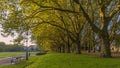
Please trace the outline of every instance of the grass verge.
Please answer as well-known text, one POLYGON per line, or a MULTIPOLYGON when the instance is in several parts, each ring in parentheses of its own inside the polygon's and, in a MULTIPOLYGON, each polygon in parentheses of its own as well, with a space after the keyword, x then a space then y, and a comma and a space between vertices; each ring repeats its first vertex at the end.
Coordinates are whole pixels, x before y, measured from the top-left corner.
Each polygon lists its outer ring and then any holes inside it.
POLYGON ((99 58, 94 56, 86 55, 80 55, 72 54, 56 53, 48 53, 48 54, 41 56, 35 56, 31 57, 29 61, 25 62, 27 61, 25 61, 21 64, 9 66, 4 66, 0 67, 1 68, 120 68, 120 63, 119 65, 120 61, 120 58, 99 58))

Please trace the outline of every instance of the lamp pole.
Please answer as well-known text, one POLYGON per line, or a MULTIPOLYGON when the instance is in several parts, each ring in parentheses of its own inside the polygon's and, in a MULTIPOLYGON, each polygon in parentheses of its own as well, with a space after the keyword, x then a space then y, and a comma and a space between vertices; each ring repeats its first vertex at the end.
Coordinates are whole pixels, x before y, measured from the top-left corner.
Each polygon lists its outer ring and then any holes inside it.
POLYGON ((26 33, 26 59, 27 61, 29 56, 28 51, 28 30, 26 33))

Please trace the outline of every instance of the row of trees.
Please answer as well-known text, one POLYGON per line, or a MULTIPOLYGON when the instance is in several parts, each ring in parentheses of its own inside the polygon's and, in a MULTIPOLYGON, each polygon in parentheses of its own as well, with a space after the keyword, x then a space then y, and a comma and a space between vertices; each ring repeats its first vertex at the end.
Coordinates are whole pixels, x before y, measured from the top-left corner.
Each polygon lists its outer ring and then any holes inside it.
MULTIPOLYGON (((26 46, 25 46, 18 44, 5 44, 4 42, 0 42, 0 52, 22 52, 26 51, 26 46)), ((36 52, 41 50, 35 45, 33 45, 28 47, 28 51, 32 52, 36 52)))
POLYGON ((120 1, 118 0, 63 0, 20 0, 16 1, 4 0, 5 1, 0 1, 3 5, 4 6, 0 7, 1 23, 3 27, 4 31, 2 31, 8 35, 12 34, 15 32, 19 33, 20 37, 22 37, 28 30, 32 35, 32 39, 37 41, 35 42, 38 44, 39 44, 41 48, 49 50, 53 50, 59 52, 68 52, 66 53, 74 52, 80 54, 82 50, 87 50, 90 52, 92 49, 95 53, 95 49, 96 45, 99 45, 101 48, 101 55, 107 57, 111 57, 111 53, 110 46, 112 42, 113 44, 113 40, 115 41, 114 43, 118 43, 118 37, 120 32, 119 28, 120 16, 120 1))
POLYGON ((0 42, 0 52, 17 52, 24 51, 24 47, 20 45, 5 44, 4 42, 0 42))

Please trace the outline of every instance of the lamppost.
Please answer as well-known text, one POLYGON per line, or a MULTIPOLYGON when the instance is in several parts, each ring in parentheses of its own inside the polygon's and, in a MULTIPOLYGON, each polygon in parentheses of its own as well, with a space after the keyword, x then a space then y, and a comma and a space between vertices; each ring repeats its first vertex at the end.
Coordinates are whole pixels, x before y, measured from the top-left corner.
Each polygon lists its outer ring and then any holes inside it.
POLYGON ((28 38, 29 32, 29 28, 31 28, 32 27, 32 23, 30 26, 31 27, 27 26, 26 29, 27 27, 26 36, 26 60, 29 60, 29 49, 28 42, 29 36, 28 38))
POLYGON ((29 56, 28 49, 28 30, 26 33, 26 59, 27 61, 29 56))

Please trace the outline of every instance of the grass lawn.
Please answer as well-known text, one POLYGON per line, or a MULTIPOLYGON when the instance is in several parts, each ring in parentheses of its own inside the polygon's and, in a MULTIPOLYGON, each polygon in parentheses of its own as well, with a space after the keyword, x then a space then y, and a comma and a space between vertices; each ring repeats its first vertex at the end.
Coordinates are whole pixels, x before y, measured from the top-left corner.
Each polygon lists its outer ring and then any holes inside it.
POLYGON ((27 61, 25 61, 24 60, 22 64, 15 65, 5 66, 0 66, 0 68, 120 68, 120 58, 99 58, 94 56, 86 55, 81 55, 71 54, 55 53, 51 53, 41 56, 35 56, 31 57, 29 61, 25 62, 27 61))
MULTIPOLYGON (((25 52, 0 52, 0 58, 2 58, 14 56, 25 55, 25 52)), ((32 53, 34 53, 33 51, 32 53)))
POLYGON ((13 56, 24 55, 26 53, 24 52, 0 52, 0 58, 10 57, 13 56))

